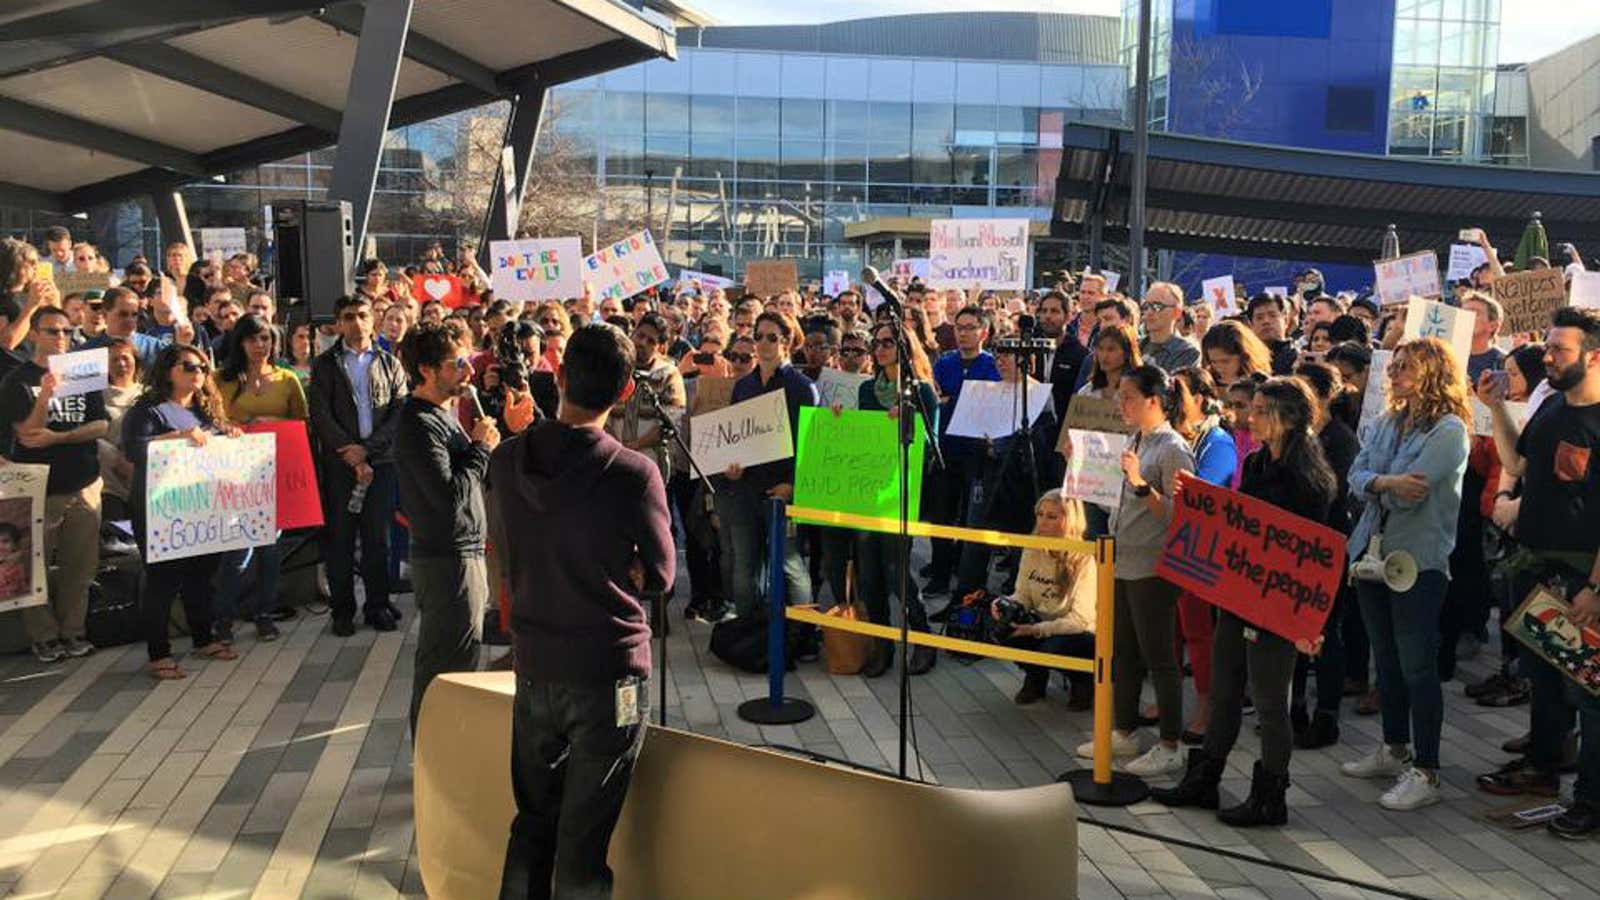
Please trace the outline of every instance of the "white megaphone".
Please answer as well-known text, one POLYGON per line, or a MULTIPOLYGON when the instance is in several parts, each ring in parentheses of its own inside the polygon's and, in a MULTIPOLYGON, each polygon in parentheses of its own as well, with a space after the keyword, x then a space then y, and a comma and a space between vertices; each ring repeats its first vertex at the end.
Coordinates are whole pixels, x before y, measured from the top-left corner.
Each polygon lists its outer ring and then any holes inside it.
POLYGON ((1407 592, 1415 585, 1418 575, 1417 563, 1411 554, 1398 550, 1384 555, 1381 548, 1382 538, 1381 534, 1373 536, 1364 555, 1351 568, 1351 580, 1382 582, 1389 590, 1399 593, 1407 592))

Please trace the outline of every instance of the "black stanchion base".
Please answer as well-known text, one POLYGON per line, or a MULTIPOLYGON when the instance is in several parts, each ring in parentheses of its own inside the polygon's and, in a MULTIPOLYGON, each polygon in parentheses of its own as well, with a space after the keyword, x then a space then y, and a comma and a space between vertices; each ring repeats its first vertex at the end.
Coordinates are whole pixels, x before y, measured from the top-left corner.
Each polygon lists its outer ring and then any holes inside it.
POLYGON ((780 704, 774 705, 765 698, 746 701, 737 708, 738 717, 748 722, 765 725, 779 725, 796 724, 810 719, 816 714, 813 705, 806 701, 792 698, 785 698, 780 704))
POLYGON ((1110 783, 1101 785, 1095 782, 1093 768, 1083 768, 1069 771, 1058 777, 1057 781, 1071 784, 1078 803, 1094 806, 1121 807, 1141 802, 1149 796, 1149 787, 1140 777, 1123 772, 1113 771, 1110 783))

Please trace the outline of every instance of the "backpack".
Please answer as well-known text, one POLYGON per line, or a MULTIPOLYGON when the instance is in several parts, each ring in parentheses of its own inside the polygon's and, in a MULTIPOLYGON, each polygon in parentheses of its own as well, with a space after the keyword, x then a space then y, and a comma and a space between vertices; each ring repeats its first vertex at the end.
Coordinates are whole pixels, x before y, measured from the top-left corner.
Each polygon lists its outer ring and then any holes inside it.
MULTIPOLYGON (((764 614, 751 617, 740 617, 719 622, 712 627, 710 650, 714 656, 737 669, 756 674, 765 674, 768 669, 768 619, 764 614)), ((800 623, 786 622, 786 671, 795 671, 797 657, 804 639, 805 629, 800 623)))

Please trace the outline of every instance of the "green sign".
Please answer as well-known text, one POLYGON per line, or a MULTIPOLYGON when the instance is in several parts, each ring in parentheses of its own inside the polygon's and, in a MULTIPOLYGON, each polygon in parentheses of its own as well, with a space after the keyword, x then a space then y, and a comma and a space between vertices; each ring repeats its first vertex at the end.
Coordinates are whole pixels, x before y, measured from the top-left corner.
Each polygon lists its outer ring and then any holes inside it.
MULTIPOLYGON (((837 415, 829 408, 803 406, 800 410, 794 506, 885 518, 899 518, 899 423, 882 411, 843 411, 837 415)), ((909 453, 910 521, 918 521, 926 439, 919 426, 909 453)))

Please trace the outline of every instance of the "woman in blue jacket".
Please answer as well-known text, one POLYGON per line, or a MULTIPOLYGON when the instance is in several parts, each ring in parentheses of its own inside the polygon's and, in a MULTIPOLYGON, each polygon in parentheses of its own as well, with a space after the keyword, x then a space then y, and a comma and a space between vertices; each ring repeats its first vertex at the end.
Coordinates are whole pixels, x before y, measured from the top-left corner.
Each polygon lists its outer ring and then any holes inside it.
POLYGON ((1371 428, 1350 471, 1349 491, 1363 501, 1363 510, 1348 544, 1352 564, 1372 549, 1384 555, 1403 550, 1416 562, 1417 578, 1407 591, 1391 590, 1383 581, 1357 580, 1358 601, 1376 662, 1384 742, 1364 758, 1343 764, 1344 775, 1365 778, 1398 777, 1393 787, 1379 799, 1390 810, 1413 810, 1439 801, 1438 775, 1443 703, 1438 671, 1439 617, 1449 580, 1448 560, 1454 547, 1462 482, 1468 456, 1470 413, 1462 363, 1444 342, 1430 337, 1400 344, 1390 364, 1387 409, 1371 428))

